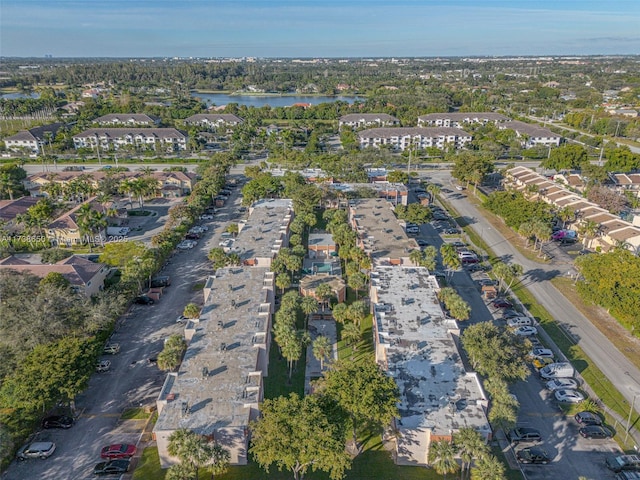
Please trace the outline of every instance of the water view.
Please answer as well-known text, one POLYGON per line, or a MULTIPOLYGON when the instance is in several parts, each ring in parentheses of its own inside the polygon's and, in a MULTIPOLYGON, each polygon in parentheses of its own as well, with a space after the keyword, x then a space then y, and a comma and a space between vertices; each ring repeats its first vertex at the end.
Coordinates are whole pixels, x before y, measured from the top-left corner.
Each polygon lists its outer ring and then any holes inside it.
POLYGON ((298 103, 306 103, 314 105, 322 103, 329 103, 337 101, 341 101, 351 103, 358 99, 365 100, 361 97, 351 96, 316 96, 296 95, 290 96, 268 95, 233 95, 218 93, 200 93, 192 90, 191 96, 199 98, 207 104, 219 106, 235 103, 242 105, 251 106, 258 108, 268 105, 272 107, 286 107, 298 103))

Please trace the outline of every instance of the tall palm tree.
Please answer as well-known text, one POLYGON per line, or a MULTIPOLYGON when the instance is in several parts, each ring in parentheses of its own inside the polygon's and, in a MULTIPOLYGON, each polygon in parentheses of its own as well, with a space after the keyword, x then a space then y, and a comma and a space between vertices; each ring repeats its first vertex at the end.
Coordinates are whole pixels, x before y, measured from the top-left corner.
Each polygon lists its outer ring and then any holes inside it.
POLYGON ((484 455, 478 459, 471 471, 471 480, 506 480, 505 466, 493 455, 484 455))
POLYGON ((413 264, 417 266, 421 265, 423 259, 423 255, 422 251, 418 250, 414 250, 409 254, 409 259, 413 264))
POLYGON ((319 335, 313 342, 312 346, 312 350, 313 356, 320 362, 321 372, 324 368, 324 361, 330 359, 332 355, 333 351, 332 345, 330 341, 327 336, 319 335))
POLYGON ((600 229, 600 225, 596 222, 591 220, 588 220, 582 224, 579 228, 579 233, 584 236, 583 244, 584 244, 586 248, 589 248, 592 240, 596 237, 600 229))
POLYGON ((444 475, 445 480, 448 473, 454 473, 458 470, 459 466, 455 459, 456 453, 455 449, 452 443, 442 440, 430 444, 428 456, 429 462, 437 473, 443 475, 444 475))
POLYGON ((462 461, 461 476, 461 480, 464 480, 473 461, 489 453, 489 450, 484 439, 478 431, 470 427, 464 427, 454 434, 453 439, 454 444, 462 461))
POLYGON ((341 337, 345 341, 347 345, 353 345, 354 351, 357 350, 357 343, 362 339, 362 333, 359 326, 352 322, 347 322, 344 326, 342 330, 341 337))
POLYGON ((9 196, 9 200, 13 201, 14 197, 13 196, 15 192, 19 190, 20 186, 13 176, 5 172, 0 174, 0 195, 6 194, 9 196))

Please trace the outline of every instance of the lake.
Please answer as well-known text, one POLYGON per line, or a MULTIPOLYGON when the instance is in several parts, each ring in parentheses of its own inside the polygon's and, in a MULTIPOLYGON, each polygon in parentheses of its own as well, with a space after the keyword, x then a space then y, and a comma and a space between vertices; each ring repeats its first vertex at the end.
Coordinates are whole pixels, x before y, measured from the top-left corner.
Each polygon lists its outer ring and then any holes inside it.
POLYGON ((207 104, 219 106, 235 103, 242 105, 251 106, 258 108, 268 105, 272 107, 287 107, 297 103, 308 103, 314 105, 322 103, 331 103, 337 101, 352 103, 356 100, 360 99, 364 101, 364 97, 348 96, 316 96, 294 95, 289 96, 271 95, 233 95, 218 93, 200 93, 192 90, 191 95, 200 99, 207 104))
POLYGON ((39 93, 24 94, 24 93, 15 92, 13 93, 5 93, 0 95, 0 98, 11 99, 32 98, 36 99, 40 97, 39 93))

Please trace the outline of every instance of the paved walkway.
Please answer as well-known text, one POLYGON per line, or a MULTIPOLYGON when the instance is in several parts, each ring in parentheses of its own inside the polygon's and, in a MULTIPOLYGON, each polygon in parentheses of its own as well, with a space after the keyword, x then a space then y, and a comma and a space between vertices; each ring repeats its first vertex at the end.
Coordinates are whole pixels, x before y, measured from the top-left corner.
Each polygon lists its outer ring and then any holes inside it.
POLYGON ((327 370, 329 364, 338 358, 337 351, 337 332, 335 320, 309 320, 308 325, 308 329, 312 342, 307 346, 306 357, 305 380, 305 394, 310 394, 311 390, 310 381, 317 378, 322 377, 322 372, 327 370), (324 361, 322 370, 320 363, 313 354, 313 342, 317 337, 322 335, 328 338, 333 348, 332 360, 324 361))

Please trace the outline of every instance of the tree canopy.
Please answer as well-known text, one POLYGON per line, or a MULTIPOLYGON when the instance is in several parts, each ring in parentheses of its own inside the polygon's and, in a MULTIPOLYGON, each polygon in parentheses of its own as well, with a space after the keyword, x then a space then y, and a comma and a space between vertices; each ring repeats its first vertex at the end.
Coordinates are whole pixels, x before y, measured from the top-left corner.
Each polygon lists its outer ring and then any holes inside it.
POLYGON ((332 480, 341 479, 352 462, 345 450, 344 442, 346 430, 345 416, 336 405, 316 395, 312 395, 301 398, 293 393, 288 396, 265 400, 261 408, 262 417, 251 425, 252 435, 252 444, 250 450, 257 462, 268 472, 271 465, 275 465, 280 471, 285 470, 291 471, 295 480, 301 480, 309 470, 327 472, 332 480))

